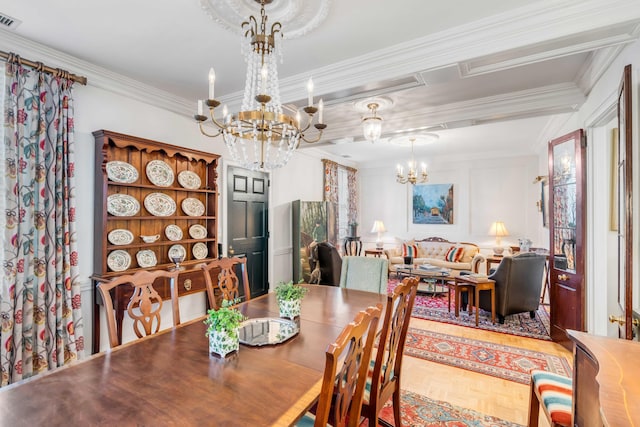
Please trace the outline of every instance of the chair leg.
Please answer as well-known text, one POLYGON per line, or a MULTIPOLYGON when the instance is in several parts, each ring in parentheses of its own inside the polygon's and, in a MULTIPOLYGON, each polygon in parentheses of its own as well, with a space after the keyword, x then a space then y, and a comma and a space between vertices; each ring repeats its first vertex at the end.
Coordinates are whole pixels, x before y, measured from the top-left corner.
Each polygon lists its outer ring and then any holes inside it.
POLYGON ((536 315, 535 311, 531 311, 529 312, 530 316, 531 319, 535 319, 535 315, 536 315))
POLYGON ((395 427, 402 427, 401 406, 401 392, 399 387, 396 387, 395 391, 394 391, 392 399, 393 399, 394 421, 395 427))
POLYGON ((536 393, 534 384, 533 379, 531 379, 530 391, 530 395, 529 414, 527 427, 538 427, 539 419, 540 402, 536 393))
POLYGON ((504 324, 505 320, 505 316, 498 314, 498 321, 500 324, 504 324))

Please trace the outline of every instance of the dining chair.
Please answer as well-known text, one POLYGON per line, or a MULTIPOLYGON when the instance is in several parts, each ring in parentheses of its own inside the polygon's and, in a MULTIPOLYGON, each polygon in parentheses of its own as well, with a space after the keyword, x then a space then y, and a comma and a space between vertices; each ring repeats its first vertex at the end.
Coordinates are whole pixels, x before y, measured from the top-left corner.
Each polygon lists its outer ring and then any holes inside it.
POLYGON ((388 274, 388 262, 385 258, 352 256, 344 256, 342 263, 340 278, 340 287, 375 292, 382 294, 387 294, 388 274))
POLYGON ((528 427, 538 427, 540 406, 542 406, 545 415, 549 424, 553 427, 568 427, 574 425, 573 418, 573 382, 572 378, 546 371, 540 370, 532 370, 530 384, 530 401, 529 408, 528 427))
POLYGON ((400 427, 402 423, 400 408, 401 391, 400 386, 400 378, 402 361, 406 338, 419 282, 416 277, 405 278, 394 290, 392 294, 388 295, 379 343, 376 353, 370 364, 362 407, 362 416, 368 419, 368 426, 376 426, 380 424, 389 425, 378 418, 384 404, 393 397, 394 426, 400 427))
POLYGON ((352 427, 358 426, 359 422, 368 366, 376 335, 377 327, 382 307, 380 303, 375 307, 370 307, 364 311, 359 312, 355 319, 344 328, 334 343, 330 344, 326 351, 325 367, 320 394, 315 415, 309 412, 296 424, 300 427, 312 426, 317 427, 331 425, 335 427, 347 426, 352 427))
POLYGON ((250 300, 250 289, 246 267, 247 259, 238 257, 232 257, 228 258, 223 258, 214 260, 206 264, 200 265, 204 275, 209 303, 209 307, 214 309, 218 308, 215 295, 215 287, 219 289, 223 300, 233 301, 241 297, 240 292, 240 285, 239 281, 242 280, 245 301, 250 300), (214 286, 214 280, 211 273, 216 269, 220 270, 217 276, 217 286, 214 286), (241 277, 239 278, 237 272, 239 267, 241 277))
POLYGON ((118 330, 113 303, 110 291, 119 286, 130 286, 134 289, 126 309, 129 316, 133 321, 133 330, 138 338, 157 333, 160 329, 161 323, 161 312, 163 301, 153 286, 155 279, 166 278, 170 279, 171 298, 173 323, 174 327, 180 324, 179 304, 176 283, 179 275, 179 271, 172 272, 161 270, 155 271, 139 271, 133 274, 120 276, 110 281, 99 283, 97 287, 104 303, 110 347, 113 348, 119 345, 122 332, 118 330))

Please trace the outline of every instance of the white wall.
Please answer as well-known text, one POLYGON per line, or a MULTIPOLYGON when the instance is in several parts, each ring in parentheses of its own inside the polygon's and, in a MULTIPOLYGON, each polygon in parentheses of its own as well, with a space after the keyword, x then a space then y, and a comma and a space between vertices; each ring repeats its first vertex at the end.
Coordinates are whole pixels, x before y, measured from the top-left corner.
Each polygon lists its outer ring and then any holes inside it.
POLYGON ((542 217, 537 208, 536 203, 540 197, 540 187, 532 182, 538 174, 538 157, 529 156, 495 159, 448 161, 430 160, 429 184, 450 183, 454 184, 454 223, 450 225, 425 225, 413 224, 411 214, 412 186, 408 184, 398 184, 395 180, 395 164, 384 167, 363 165, 359 170, 360 188, 360 220, 364 227, 360 233, 366 246, 374 246, 377 234, 369 232, 375 220, 382 220, 388 230, 383 236, 386 248, 397 244, 398 239, 423 238, 433 236, 442 237, 452 241, 466 241, 476 243, 487 251, 495 245, 495 239, 487 234, 492 221, 503 220, 510 234, 501 240, 503 245, 518 245, 518 238, 530 238, 537 247, 543 242, 538 241, 539 230, 542 226, 542 217))

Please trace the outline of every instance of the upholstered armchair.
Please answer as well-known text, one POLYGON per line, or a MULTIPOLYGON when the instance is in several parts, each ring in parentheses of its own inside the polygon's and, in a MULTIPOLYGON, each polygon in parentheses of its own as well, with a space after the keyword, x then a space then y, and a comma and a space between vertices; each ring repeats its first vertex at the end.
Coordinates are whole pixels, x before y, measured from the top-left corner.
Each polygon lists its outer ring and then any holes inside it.
MULTIPOLYGON (((500 323, 504 323, 504 316, 525 312, 529 312, 532 319, 539 305, 546 259, 544 255, 529 252, 513 256, 505 256, 495 271, 489 278, 495 280, 496 313, 500 323)), ((479 301, 480 308, 487 311, 491 310, 490 292, 482 292, 479 301)))
POLYGON ((340 278, 340 287, 375 292, 383 294, 387 294, 388 272, 388 261, 382 258, 372 257, 346 256, 343 260, 340 278))
POLYGON ((342 258, 334 245, 328 242, 319 242, 315 248, 317 252, 317 261, 319 272, 319 277, 316 283, 323 285, 338 286, 340 282, 340 277, 342 266, 342 258))

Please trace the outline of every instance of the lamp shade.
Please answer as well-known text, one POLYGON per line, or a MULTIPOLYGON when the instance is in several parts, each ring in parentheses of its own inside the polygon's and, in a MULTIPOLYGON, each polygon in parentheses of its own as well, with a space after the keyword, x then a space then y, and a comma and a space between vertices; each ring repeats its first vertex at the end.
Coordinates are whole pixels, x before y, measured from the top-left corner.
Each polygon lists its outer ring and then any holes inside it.
POLYGON ((492 236, 501 237, 510 235, 503 221, 497 221, 492 223, 488 234, 492 236))
POLYGON ((383 249, 383 245, 384 243, 382 239, 382 233, 386 232, 386 228, 381 220, 375 220, 371 231, 373 233, 377 233, 376 248, 380 250, 383 249))
POLYGON ((371 230, 371 233, 386 232, 386 229, 383 222, 380 220, 375 220, 373 226, 371 230))

